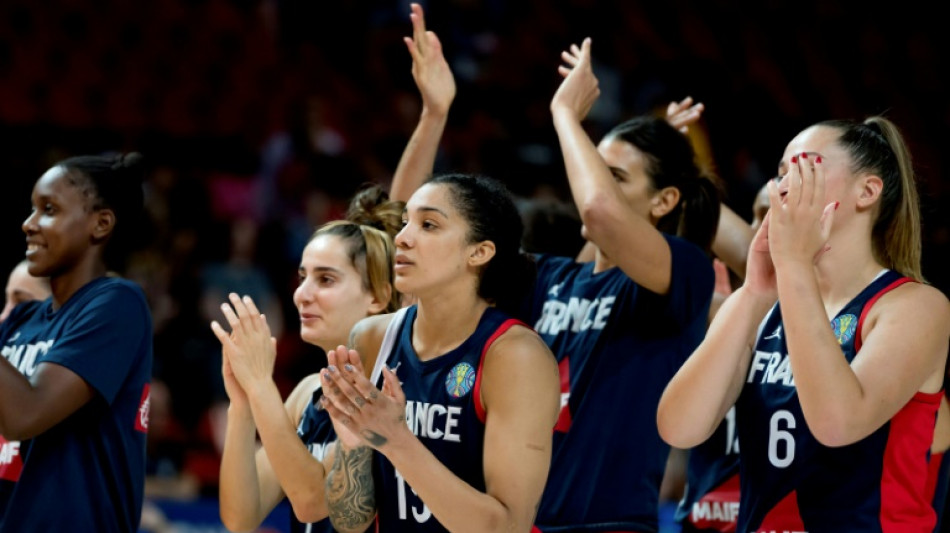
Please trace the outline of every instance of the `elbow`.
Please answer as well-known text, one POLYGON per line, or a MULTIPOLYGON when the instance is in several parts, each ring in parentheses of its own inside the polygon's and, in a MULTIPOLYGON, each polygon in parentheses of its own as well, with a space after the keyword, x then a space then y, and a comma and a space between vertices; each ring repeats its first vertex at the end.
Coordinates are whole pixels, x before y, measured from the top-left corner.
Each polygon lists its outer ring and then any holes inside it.
POLYGON ((304 497, 292 498, 290 500, 294 514, 299 521, 303 523, 310 523, 317 522, 328 517, 328 511, 325 498, 323 492, 314 491, 304 497))
POLYGON ((855 443, 866 435, 856 435, 848 422, 848 417, 841 420, 824 412, 823 416, 811 419, 805 414, 805 420, 808 427, 807 429, 818 442, 824 446, 832 448, 846 446, 855 443))
POLYGON ((249 532, 253 531, 261 524, 262 520, 255 520, 251 517, 243 513, 238 513, 231 509, 228 509, 222 506, 219 512, 222 524, 230 531, 235 533, 242 532, 249 532))
POLYGON ((658 406, 656 419, 658 431, 662 440, 674 448, 683 449, 688 449, 696 446, 707 440, 716 427, 704 431, 700 430, 708 425, 705 420, 696 420, 696 413, 684 413, 683 407, 677 407, 665 392, 658 406))
POLYGON ((583 201, 578 210, 582 221, 590 238, 595 241, 598 236, 611 226, 612 222, 616 217, 611 216, 617 204, 617 200, 604 192, 597 192, 592 195, 583 201))

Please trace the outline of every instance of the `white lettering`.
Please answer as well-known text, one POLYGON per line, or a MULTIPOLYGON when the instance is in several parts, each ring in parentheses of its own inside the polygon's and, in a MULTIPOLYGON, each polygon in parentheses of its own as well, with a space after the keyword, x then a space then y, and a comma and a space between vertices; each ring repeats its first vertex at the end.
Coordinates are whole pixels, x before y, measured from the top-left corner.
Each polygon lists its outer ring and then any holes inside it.
POLYGON ((12 463, 15 458, 19 455, 20 441, 11 441, 3 444, 0 448, 0 465, 8 465, 12 463))
POLYGON ((785 386, 794 387, 794 382, 788 354, 781 354, 777 352, 768 352, 756 351, 753 357, 747 381, 749 383, 758 382, 762 384, 775 384, 780 382, 785 386))
POLYGON ((592 300, 573 297, 568 299, 567 303, 556 300, 547 300, 542 307, 542 315, 535 325, 535 329, 541 334, 554 335, 570 329, 573 333, 590 330, 600 330, 606 327, 614 303, 616 299, 614 296, 608 296, 592 300))
POLYGON ((439 404, 433 404, 409 400, 406 404, 406 419, 409 428, 416 436, 453 442, 460 442, 460 436, 457 431, 462 408, 458 406, 446 406, 439 404))

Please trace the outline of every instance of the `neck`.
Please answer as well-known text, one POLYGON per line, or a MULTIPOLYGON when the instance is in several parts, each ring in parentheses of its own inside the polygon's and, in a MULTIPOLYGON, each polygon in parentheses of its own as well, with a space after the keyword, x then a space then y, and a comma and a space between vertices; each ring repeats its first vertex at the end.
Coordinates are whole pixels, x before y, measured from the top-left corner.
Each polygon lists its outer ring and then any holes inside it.
POLYGON ((595 263, 594 264, 593 273, 596 274, 608 270, 616 265, 598 246, 596 249, 595 263))
POLYGON ((830 249, 822 255, 816 267, 816 273, 820 292, 829 316, 833 316, 872 281, 885 267, 876 260, 873 253, 869 236, 859 236, 852 233, 837 233, 829 242, 830 249))
POLYGON ((477 296, 475 290, 465 290, 459 286, 458 290, 442 290, 437 294, 429 297, 419 296, 417 314, 412 333, 412 344, 420 360, 429 360, 444 354, 461 345, 475 330, 482 315, 489 305, 485 300, 477 296))
POLYGON ((68 271, 51 276, 50 281, 53 309, 58 309, 74 294, 85 285, 94 280, 105 275, 107 271, 105 264, 97 258, 81 262, 68 271))

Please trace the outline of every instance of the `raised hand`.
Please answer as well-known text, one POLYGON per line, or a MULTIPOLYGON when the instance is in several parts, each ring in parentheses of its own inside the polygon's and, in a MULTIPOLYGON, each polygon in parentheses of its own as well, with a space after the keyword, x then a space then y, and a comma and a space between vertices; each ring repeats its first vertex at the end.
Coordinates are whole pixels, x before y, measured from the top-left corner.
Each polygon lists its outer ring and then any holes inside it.
POLYGON ((591 40, 588 36, 584 40, 579 48, 575 43, 571 45, 569 51, 561 52, 561 58, 566 64, 558 67, 558 71, 564 78, 553 98, 550 106, 552 114, 569 113, 579 120, 583 120, 587 115, 600 94, 599 83, 592 70, 591 59, 591 40))
POLYGON ((688 133, 688 127, 699 120, 704 110, 704 104, 700 103, 694 103, 692 97, 688 96, 679 102, 672 102, 667 106, 666 117, 667 122, 684 134, 688 133))
POLYGON ((246 296, 242 299, 232 292, 229 296, 230 304, 225 303, 220 306, 231 329, 230 334, 216 321, 212 321, 211 328, 222 345, 224 358, 223 373, 228 370, 243 391, 248 392, 264 381, 272 379, 276 350, 276 339, 272 337, 264 315, 259 312, 251 298, 246 296))
POLYGON ((769 248, 773 263, 777 266, 788 263, 813 265, 828 249, 827 244, 838 202, 826 202, 824 169, 820 155, 804 152, 791 158, 788 175, 783 185, 788 188, 783 198, 778 185, 773 181, 768 183, 770 206, 770 226, 768 232, 769 248))
POLYGON ((409 433, 405 418, 405 396, 395 374, 387 368, 383 369, 384 382, 383 391, 379 390, 365 377, 359 355, 356 351, 341 346, 327 353, 329 366, 321 372, 324 394, 324 404, 336 428, 346 428, 342 433, 338 431, 338 436, 347 448, 368 444, 375 449, 380 449, 394 438, 409 433), (351 440, 357 435, 362 442, 351 440))
POLYGON ((418 4, 412 3, 410 17, 413 27, 413 36, 403 38, 406 44, 413 61, 412 68, 412 75, 423 99, 423 109, 432 112, 442 115, 447 114, 456 94, 456 84, 450 68, 443 54, 441 43, 434 32, 426 30, 423 8, 418 4))

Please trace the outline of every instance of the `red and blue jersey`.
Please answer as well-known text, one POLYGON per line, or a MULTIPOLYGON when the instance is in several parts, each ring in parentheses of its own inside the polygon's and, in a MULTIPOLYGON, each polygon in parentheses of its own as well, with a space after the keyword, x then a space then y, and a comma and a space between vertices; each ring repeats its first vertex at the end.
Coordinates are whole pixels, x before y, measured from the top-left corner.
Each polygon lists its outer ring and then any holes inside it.
MULTIPOLYGON (((776 304, 765 320, 755 347, 746 381, 736 405, 741 451, 740 463, 741 491, 739 531, 872 532, 931 532, 937 516, 925 494, 929 452, 933 437, 937 409, 943 393, 918 393, 890 420, 867 437, 850 445, 832 448, 820 444, 810 432, 802 413, 788 355, 780 305, 776 304)), ((840 311, 830 322, 844 357, 850 364, 860 349, 862 323, 867 312, 879 296, 909 280, 892 271, 885 271, 840 311)))
MULTIPOLYGON (((412 329, 417 309, 414 305, 408 309, 392 350, 382 363, 393 369, 400 382, 406 397, 406 420, 410 429, 430 452, 458 477, 478 491, 486 491, 483 466, 485 413, 480 399, 481 372, 484 355, 493 341, 513 325, 521 323, 494 308, 486 309, 473 334, 458 347, 436 358, 424 361, 419 359, 412 345, 412 329)), ((385 456, 375 451, 373 469, 376 492, 378 532, 447 532, 385 456)), ((382 387, 381 377, 376 385, 382 387)))
POLYGON ((29 378, 41 364, 57 364, 80 376, 95 392, 94 397, 86 404, 47 431, 34 437, 25 451, 21 448, 22 470, 17 481, 3 495, 5 507, 0 522, 0 531, 69 531, 77 527, 96 532, 133 532, 138 530, 144 491, 146 438, 148 424, 149 386, 152 363, 152 320, 144 294, 138 286, 120 278, 103 277, 92 281, 81 288, 57 310, 52 309, 52 301, 26 303, 17 307, 0 327, 0 354, 29 378))
POLYGON ((562 384, 562 409, 554 434, 552 465, 535 524, 545 533, 565 531, 628 531, 651 532, 658 530, 659 490, 670 448, 659 436, 656 421, 657 406, 665 386, 704 337, 714 278, 710 259, 699 247, 677 237, 665 236, 672 254, 672 271, 669 292, 663 296, 646 290, 616 267, 594 274, 594 263, 580 264, 570 258, 538 256, 538 282, 526 317, 558 359, 562 384))

